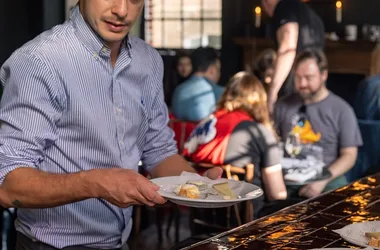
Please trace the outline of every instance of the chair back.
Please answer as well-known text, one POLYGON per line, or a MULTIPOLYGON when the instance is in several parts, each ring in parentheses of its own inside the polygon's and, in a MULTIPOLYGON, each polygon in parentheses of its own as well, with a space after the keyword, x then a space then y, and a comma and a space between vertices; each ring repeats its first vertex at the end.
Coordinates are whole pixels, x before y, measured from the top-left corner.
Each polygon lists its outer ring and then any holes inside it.
POLYGON ((192 131, 193 131, 197 124, 196 122, 193 122, 175 119, 176 118, 171 118, 169 121, 169 127, 174 131, 175 137, 174 137, 177 143, 177 146, 179 154, 183 153, 185 143, 187 138, 189 137, 192 131))

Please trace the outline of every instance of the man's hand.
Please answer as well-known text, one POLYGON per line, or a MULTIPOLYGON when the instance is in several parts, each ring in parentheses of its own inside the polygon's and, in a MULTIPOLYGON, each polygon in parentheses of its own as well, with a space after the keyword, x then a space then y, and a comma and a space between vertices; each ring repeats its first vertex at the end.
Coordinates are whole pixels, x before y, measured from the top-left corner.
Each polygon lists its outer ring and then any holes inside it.
MULTIPOLYGON (((156 192, 160 189, 146 178, 135 171, 125 169, 115 168, 113 169, 107 169, 93 170, 90 175, 93 179, 89 182, 95 182, 95 187, 93 186, 95 192, 94 197, 101 198, 119 207, 125 208, 134 205, 142 205, 153 206, 157 204, 162 204, 167 201, 156 192)), ((89 185, 90 189, 91 185, 89 185)))
POLYGON ((203 176, 205 176, 211 179, 217 179, 221 178, 221 177, 223 173, 223 169, 219 167, 214 167, 209 169, 203 173, 203 176))
POLYGON ((322 193, 329 181, 330 180, 324 180, 320 181, 317 181, 310 184, 306 185, 301 188, 299 192, 299 196, 310 198, 320 195, 322 193))

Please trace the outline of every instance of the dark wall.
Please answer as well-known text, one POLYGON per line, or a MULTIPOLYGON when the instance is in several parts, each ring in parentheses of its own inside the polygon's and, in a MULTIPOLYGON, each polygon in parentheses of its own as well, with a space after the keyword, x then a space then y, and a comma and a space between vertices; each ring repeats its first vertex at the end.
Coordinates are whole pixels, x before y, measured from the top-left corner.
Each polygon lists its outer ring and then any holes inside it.
POLYGON ((2 0, 0 2, 0 65, 6 56, 5 53, 5 2, 6 1, 2 0))
POLYGON ((65 17, 65 12, 64 14, 65 6, 65 1, 59 0, 43 0, 43 6, 44 10, 43 17, 44 18, 43 23, 43 30, 47 30, 58 24, 62 23, 64 21, 65 17))
POLYGON ((15 50, 31 39, 32 39, 44 30, 45 30, 63 21, 64 15, 63 11, 64 1, 60 0, 34 0, 30 1, 20 0, 0 0, 0 64, 1 66, 14 50, 15 50))
POLYGON ((0 65, 9 57, 12 52, 37 34, 40 30, 43 21, 42 14, 43 16, 42 0, 25 1, 19 0, 0 0, 0 4, 2 12, 0 19, 1 26, 0 33, 1 42, 0 65))

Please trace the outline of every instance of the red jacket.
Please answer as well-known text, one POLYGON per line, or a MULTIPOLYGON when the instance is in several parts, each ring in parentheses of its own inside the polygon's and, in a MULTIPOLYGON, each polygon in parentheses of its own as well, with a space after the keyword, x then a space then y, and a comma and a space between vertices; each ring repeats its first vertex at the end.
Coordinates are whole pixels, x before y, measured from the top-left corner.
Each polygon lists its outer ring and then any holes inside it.
POLYGON ((237 110, 232 112, 229 112, 223 109, 216 112, 198 124, 189 137, 185 144, 183 155, 187 158, 196 163, 202 162, 203 163, 210 163, 216 165, 223 165, 230 136, 237 125, 243 121, 251 121, 253 120, 246 112, 237 110))

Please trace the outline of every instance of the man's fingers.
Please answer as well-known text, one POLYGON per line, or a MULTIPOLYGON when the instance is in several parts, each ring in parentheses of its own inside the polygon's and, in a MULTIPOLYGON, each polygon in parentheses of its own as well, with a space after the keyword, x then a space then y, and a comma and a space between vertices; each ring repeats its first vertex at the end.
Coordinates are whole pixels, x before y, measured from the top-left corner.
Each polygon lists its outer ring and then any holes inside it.
POLYGON ((162 197, 160 196, 156 190, 155 185, 153 184, 154 186, 148 186, 140 185, 137 189, 142 196, 144 196, 145 199, 156 204, 163 204, 167 201, 162 197))
POLYGON ((299 192, 299 196, 306 196, 307 192, 308 192, 309 188, 308 186, 303 186, 300 190, 299 192))
POLYGON ((152 206, 151 207, 155 205, 155 203, 149 200, 140 193, 138 193, 137 192, 136 197, 135 199, 139 202, 148 206, 152 206))
POLYGON ((219 167, 216 167, 212 168, 206 171, 205 174, 208 178, 213 179, 217 179, 221 178, 221 177, 223 173, 223 169, 219 167))

